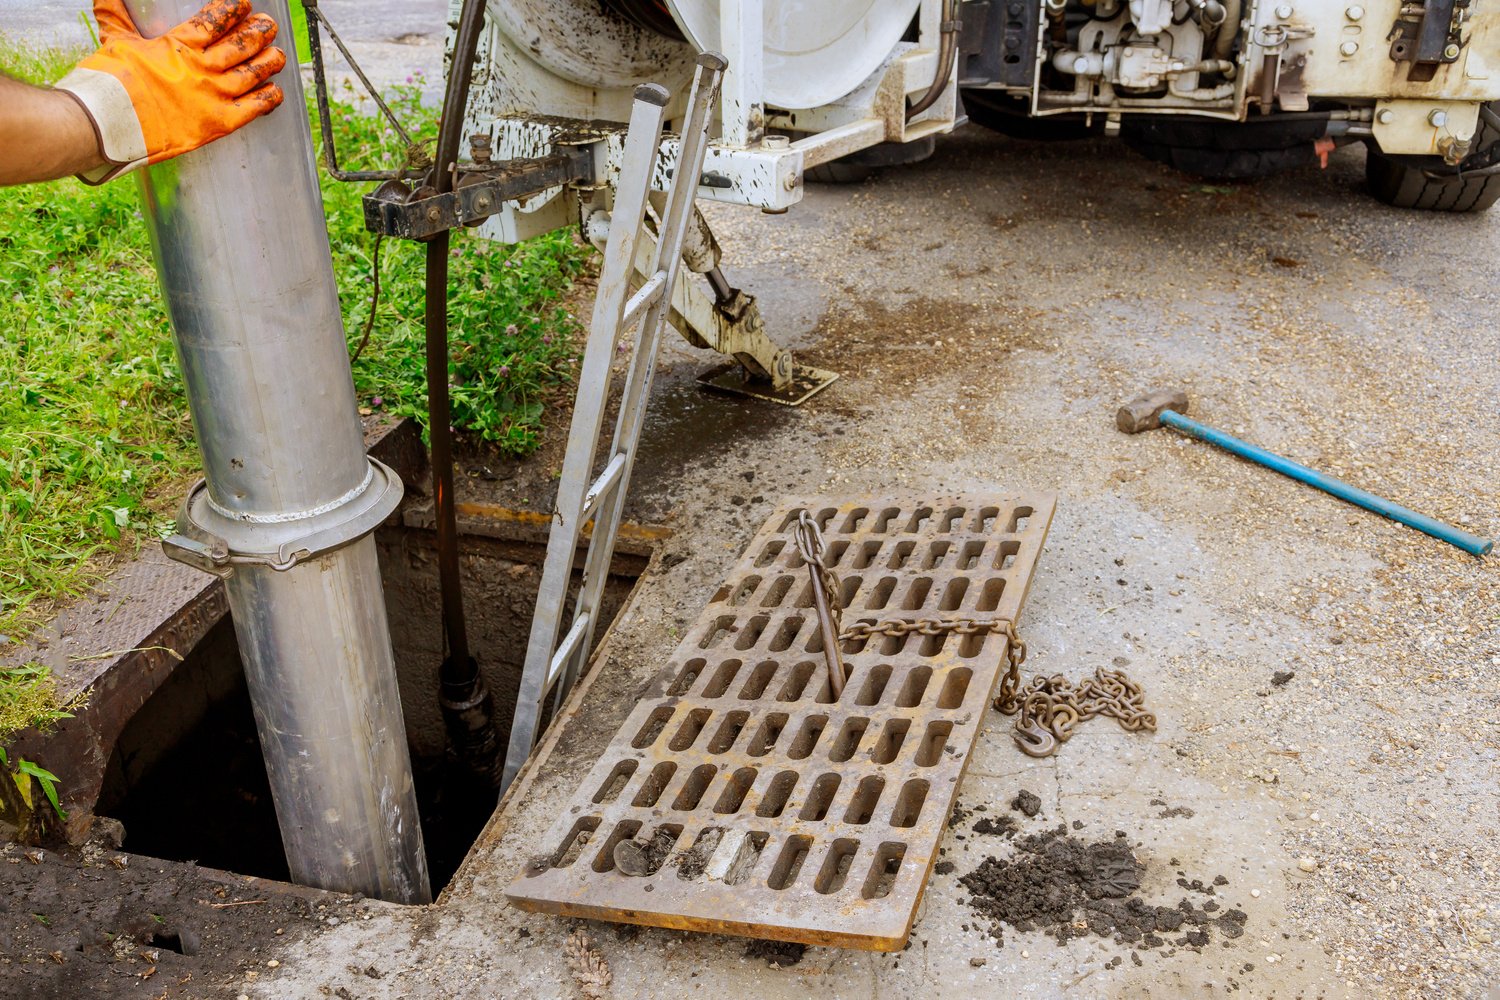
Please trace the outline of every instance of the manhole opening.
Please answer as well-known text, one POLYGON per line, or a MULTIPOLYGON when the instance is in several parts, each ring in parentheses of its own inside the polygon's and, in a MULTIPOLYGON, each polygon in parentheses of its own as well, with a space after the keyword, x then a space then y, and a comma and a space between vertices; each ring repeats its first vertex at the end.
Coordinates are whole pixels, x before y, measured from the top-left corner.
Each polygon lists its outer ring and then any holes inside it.
MULTIPOLYGON (((125 827, 124 851, 283 881, 289 876, 232 623, 227 617, 211 629, 125 727, 116 743, 95 812, 118 819, 125 827)), ((494 792, 474 785, 448 755, 435 678, 442 653, 433 533, 391 526, 377 533, 392 640, 434 895, 447 885, 496 807, 494 792)), ((545 546, 532 542, 465 535, 462 564, 470 640, 493 696, 502 748, 508 735, 545 546)), ((605 621, 611 623, 647 564, 646 556, 618 553, 603 598, 605 621)))

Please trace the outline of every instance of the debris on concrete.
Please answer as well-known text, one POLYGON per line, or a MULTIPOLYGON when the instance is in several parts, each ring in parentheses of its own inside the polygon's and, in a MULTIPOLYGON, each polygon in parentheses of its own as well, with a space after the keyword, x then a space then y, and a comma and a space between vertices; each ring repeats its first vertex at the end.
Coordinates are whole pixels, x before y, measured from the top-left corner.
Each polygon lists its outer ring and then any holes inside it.
POLYGON ((789 968, 798 964, 804 957, 806 946, 799 943, 756 939, 745 948, 745 958, 764 960, 773 968, 789 968))
POLYGON ((1163 811, 1156 815, 1158 819, 1180 818, 1189 819, 1196 815, 1195 809, 1185 806, 1171 806, 1162 798, 1151 799, 1149 805, 1161 807, 1163 811))
POLYGON ((1022 813, 1029 818, 1034 818, 1040 811, 1042 803, 1040 797, 1031 791, 1022 788, 1011 804, 1011 808, 1022 813))
MULTIPOLYGON (((1070 836, 1064 824, 1053 829, 1018 840, 1016 855, 1004 861, 991 855, 958 881, 972 893, 967 905, 992 921, 989 929, 998 946, 1003 944, 1003 924, 1023 933, 1041 931, 1061 943, 1090 934, 1146 950, 1170 946, 1199 949, 1208 944, 1212 929, 1228 940, 1242 935, 1248 915, 1236 907, 1217 914, 1222 904, 1212 900, 1199 905, 1184 897, 1174 906, 1155 905, 1137 896, 1146 867, 1120 833, 1114 839, 1089 842, 1070 836)), ((1197 891, 1213 896, 1215 889, 1197 880, 1189 884, 1197 891)))
POLYGON ((609 997, 612 974, 608 962, 582 930, 575 930, 566 940, 564 950, 574 982, 585 1000, 605 1000, 609 997))
POLYGON ((1019 830, 1019 826, 1012 817, 1003 815, 995 818, 985 817, 979 820, 972 828, 975 833, 1013 838, 1019 830))

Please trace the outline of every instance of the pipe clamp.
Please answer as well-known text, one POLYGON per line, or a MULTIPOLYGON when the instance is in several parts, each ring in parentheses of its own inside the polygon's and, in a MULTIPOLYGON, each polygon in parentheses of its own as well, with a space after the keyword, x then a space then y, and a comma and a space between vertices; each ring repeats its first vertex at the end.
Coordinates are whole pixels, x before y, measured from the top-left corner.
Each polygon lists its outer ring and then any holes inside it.
POLYGON ((398 474, 377 459, 369 458, 370 473, 362 487, 333 507, 273 521, 239 519, 225 515, 210 498, 206 481, 200 478, 189 491, 176 517, 176 533, 162 540, 163 552, 171 559, 210 573, 224 576, 237 565, 255 565, 283 571, 309 559, 328 553, 358 540, 373 531, 399 504, 405 490, 398 474))

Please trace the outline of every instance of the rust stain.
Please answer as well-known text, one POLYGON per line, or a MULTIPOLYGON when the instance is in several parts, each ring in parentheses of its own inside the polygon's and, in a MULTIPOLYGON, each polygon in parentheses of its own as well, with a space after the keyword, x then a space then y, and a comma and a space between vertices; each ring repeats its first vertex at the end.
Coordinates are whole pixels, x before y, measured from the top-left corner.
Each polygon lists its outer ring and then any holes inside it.
POLYGON ((807 570, 786 532, 797 508, 809 508, 821 523, 829 560, 840 576, 846 623, 929 618, 1016 619, 1052 517, 1052 494, 1018 497, 934 496, 862 501, 820 500, 786 504, 768 521, 613 739, 533 857, 507 889, 507 898, 529 911, 878 951, 903 948, 923 893, 947 818, 1005 659, 1007 640, 1002 634, 882 636, 843 644, 850 679, 839 696, 829 687, 817 619, 809 607, 807 570), (616 846, 632 841, 624 857, 641 871, 621 874, 616 846))
MULTIPOLYGON (((480 502, 460 502, 455 507, 458 516, 547 531, 551 527, 552 515, 535 511, 519 510, 492 503, 480 502)), ((661 526, 626 522, 618 528, 618 537, 624 541, 651 544, 663 541, 671 536, 671 530, 661 526)), ((591 538, 593 523, 584 526, 582 534, 585 539, 591 538)))

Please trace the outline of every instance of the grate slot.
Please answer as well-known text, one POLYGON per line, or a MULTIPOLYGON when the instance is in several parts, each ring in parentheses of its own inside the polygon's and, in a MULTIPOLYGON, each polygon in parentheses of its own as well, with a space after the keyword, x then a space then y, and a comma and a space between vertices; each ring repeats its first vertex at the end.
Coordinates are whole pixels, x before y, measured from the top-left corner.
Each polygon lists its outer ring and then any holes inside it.
POLYGON ((633 839, 643 825, 640 820, 628 819, 618 822, 595 856, 592 865, 594 871, 600 873, 612 871, 615 865, 613 853, 616 845, 625 840, 633 839))
POLYGON ((753 757, 765 756, 774 748, 786 726, 789 716, 781 711, 767 716, 755 733, 746 749, 747 754, 753 757))
POLYGON ((619 795, 639 765, 638 760, 628 759, 619 762, 610 773, 608 779, 598 790, 591 801, 596 805, 607 804, 614 801, 619 795))
POLYGON ((799 814, 799 819, 816 822, 821 821, 827 816, 834 797, 842 780, 841 775, 834 773, 825 773, 815 779, 799 814))
POLYGON ((639 808, 649 808, 656 805, 679 765, 671 761, 662 761, 654 766, 641 786, 632 802, 633 806, 639 808))
POLYGON ((887 898, 894 887, 906 849, 906 844, 891 842, 881 844, 875 853, 870 870, 863 887, 862 897, 867 900, 887 898))
MULTIPOLYGON (((849 678, 839 699, 831 694, 806 569, 782 527, 794 522, 801 502, 782 506, 749 545, 647 693, 597 760, 507 895, 520 907, 567 915, 892 951, 905 943, 944 824, 1007 651, 1004 634, 876 636, 842 645, 849 678)), ((808 504, 824 530, 826 558, 839 574, 845 625, 934 617, 1016 617, 1050 521, 1052 500, 930 496, 897 501, 808 504)))
POLYGON ((631 744, 635 749, 646 749, 653 745, 659 737, 674 713, 674 709, 669 706, 661 706, 652 711, 644 724, 637 733, 631 744))
POLYGON ((739 811, 755 780, 758 770, 752 767, 744 767, 736 770, 728 779, 713 808, 714 812, 722 814, 732 814, 739 811))
POLYGON ((702 673, 708 661, 702 658, 694 658, 686 663, 668 690, 669 695, 679 696, 687 694, 702 673))
POLYGON ((756 815, 765 818, 775 818, 781 815, 800 778, 799 773, 793 770, 779 772, 771 781, 755 810, 756 815))
POLYGON ((885 786, 885 779, 877 775, 870 775, 861 779, 844 815, 844 823, 852 825, 863 825, 870 822, 885 786))
POLYGON ((697 808, 718 770, 717 766, 710 764, 704 764, 692 769, 682 787, 673 801, 672 808, 678 811, 691 811, 697 808))
POLYGON ((809 757, 827 726, 829 720, 827 715, 815 715, 806 718, 788 750, 788 757, 793 760, 801 760, 809 757))
POLYGON ((832 843, 813 886, 817 892, 827 895, 836 893, 843 888, 858 851, 859 841, 847 838, 839 838, 832 843))
POLYGON ((555 868, 568 868, 581 856, 601 822, 601 816, 588 816, 577 820, 564 838, 547 865, 542 866, 542 870, 548 867, 555 868))
POLYGON ((768 884, 771 889, 780 891, 788 888, 795 883, 808 856, 813 839, 805 835, 795 835, 787 839, 775 864, 771 871, 768 884))
POLYGON ((904 718, 896 718, 886 721, 879 738, 871 751, 871 762, 877 764, 889 764, 895 761, 910 729, 911 720, 904 718))
POLYGON ((842 762, 852 759, 869 724, 869 719, 856 717, 845 721, 829 751, 829 761, 842 762))

